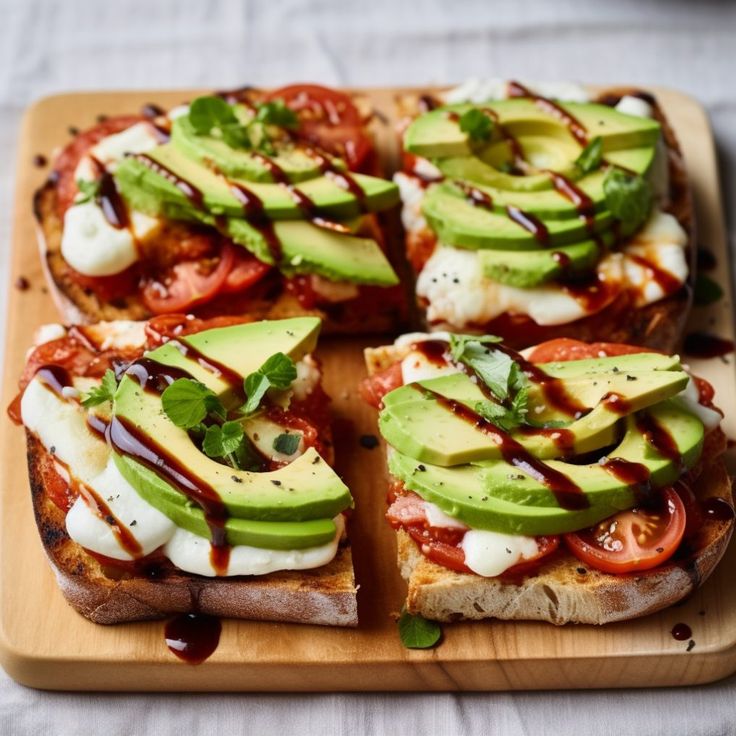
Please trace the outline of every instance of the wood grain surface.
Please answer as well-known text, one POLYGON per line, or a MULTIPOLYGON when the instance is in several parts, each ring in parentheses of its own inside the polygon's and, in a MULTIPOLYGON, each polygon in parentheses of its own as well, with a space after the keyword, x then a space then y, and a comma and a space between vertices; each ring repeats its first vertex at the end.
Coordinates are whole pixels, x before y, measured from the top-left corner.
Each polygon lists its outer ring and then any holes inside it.
MULTIPOLYGON (((733 545, 711 580, 685 604, 640 620, 601 627, 489 621, 445 626, 442 645, 431 651, 409 651, 401 646, 394 621, 405 592, 395 565, 394 535, 384 520, 385 475, 382 451, 362 448, 360 434, 376 433, 375 412, 361 403, 355 387, 364 373, 362 350, 369 340, 323 340, 320 349, 336 416, 338 468, 352 489, 357 507, 351 529, 359 591, 360 627, 356 630, 226 620, 219 648, 204 664, 192 667, 176 659, 165 646, 162 622, 103 627, 88 622, 65 603, 43 554, 31 510, 22 430, 3 419, 0 433, 0 662, 17 681, 37 688, 95 690, 286 691, 496 690, 618 687, 691 684, 715 680, 736 671, 736 587, 731 583, 736 553, 733 545), (696 645, 687 653, 687 642, 675 641, 669 632, 678 621, 690 625, 696 645)), ((50 157, 55 147, 69 140, 68 126, 83 128, 94 123, 97 115, 137 111, 147 101, 169 106, 197 94, 188 89, 180 92, 136 92, 69 94, 43 99, 27 111, 20 138, 3 393, 4 406, 11 400, 35 326, 58 319, 43 282, 32 215, 32 195, 49 171, 31 163, 36 153, 50 157), (28 291, 13 288, 20 274, 31 282, 28 291)), ((724 288, 725 297, 711 307, 694 309, 692 326, 733 338, 730 274, 713 140, 705 113, 696 101, 672 90, 655 90, 681 141, 695 191, 700 243, 714 250, 719 263, 714 276, 724 288)), ((724 427, 729 436, 736 437, 736 387, 731 357, 688 363, 717 386, 717 401, 726 411, 724 427)), ((393 132, 393 99, 401 90, 364 90, 388 121, 377 125, 380 152, 389 172, 397 158, 393 132)), ((370 340, 373 345, 393 339, 389 337, 370 340)))

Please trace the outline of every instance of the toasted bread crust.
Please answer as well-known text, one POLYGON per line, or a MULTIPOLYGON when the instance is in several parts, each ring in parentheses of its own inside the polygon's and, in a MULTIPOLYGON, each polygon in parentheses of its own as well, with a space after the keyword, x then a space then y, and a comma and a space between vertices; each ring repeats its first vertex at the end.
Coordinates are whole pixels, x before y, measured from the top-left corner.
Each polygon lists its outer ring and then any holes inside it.
POLYGON ((351 548, 343 545, 332 563, 314 570, 277 572, 262 576, 222 578, 211 578, 185 573, 170 565, 157 568, 155 578, 120 573, 106 568, 68 536, 65 525, 65 514, 50 498, 44 485, 42 469, 44 464, 52 462, 52 457, 36 438, 27 430, 27 456, 34 513, 43 545, 64 596, 79 613, 96 623, 109 624, 164 618, 174 614, 194 611, 222 617, 352 627, 357 626, 357 590, 354 579, 351 548))
MULTIPOLYGON (((605 335, 607 341, 643 345, 659 350, 671 352, 679 348, 686 319, 692 304, 692 287, 695 272, 696 232, 692 194, 678 141, 662 109, 654 98, 650 96, 655 118, 662 126, 663 136, 669 153, 670 204, 667 209, 678 221, 688 235, 688 248, 690 267, 689 279, 680 290, 658 301, 639 308, 633 307, 625 295, 596 313, 570 323, 560 325, 540 326, 524 315, 501 315, 509 321, 497 322, 490 328, 482 326, 463 328, 467 333, 498 333, 510 347, 518 348, 560 337, 574 338, 589 342, 599 340, 605 335)), ((404 95, 398 101, 400 115, 412 117, 419 112, 419 95, 404 95)), ((641 93, 637 88, 619 87, 604 90, 593 101, 641 93)), ((441 323, 432 325, 433 329, 457 331, 453 326, 441 323)), ((424 311, 419 305, 419 310, 426 327, 424 311)))
MULTIPOLYGON (((489 618, 509 620, 538 620, 560 625, 568 623, 602 624, 631 619, 664 609, 687 597, 709 577, 724 554, 733 532, 735 521, 707 521, 694 537, 688 540, 689 554, 654 569, 637 574, 613 575, 588 568, 566 551, 555 555, 534 574, 517 581, 456 572, 432 562, 422 554, 416 542, 403 530, 397 530, 398 567, 408 586, 406 605, 408 612, 440 621, 475 620, 489 618)), ((704 468, 691 487, 700 501, 715 495, 733 504, 732 483, 723 460, 719 458, 704 468)), ((405 356, 409 349, 385 346, 365 350, 365 357, 369 375, 383 370, 405 356)))

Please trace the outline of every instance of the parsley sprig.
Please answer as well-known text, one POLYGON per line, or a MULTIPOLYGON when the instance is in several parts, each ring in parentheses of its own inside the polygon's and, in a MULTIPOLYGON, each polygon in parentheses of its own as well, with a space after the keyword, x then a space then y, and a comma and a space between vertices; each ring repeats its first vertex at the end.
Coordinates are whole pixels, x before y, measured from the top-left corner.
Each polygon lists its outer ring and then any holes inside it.
POLYGON ((247 415, 257 410, 266 393, 270 388, 281 389, 287 389, 296 378, 296 367, 293 361, 283 353, 277 353, 272 356, 255 372, 245 377, 244 386, 247 399, 242 409, 247 415))
POLYGON ((197 135, 210 135, 220 138, 229 146, 237 149, 256 150, 273 154, 272 132, 268 129, 273 126, 292 130, 298 127, 298 118, 295 112, 286 106, 282 99, 278 99, 258 104, 254 115, 246 122, 242 122, 235 113, 234 107, 221 98, 214 96, 196 98, 190 105, 188 118, 197 135))
POLYGON ((493 120, 481 110, 477 108, 471 108, 461 115, 459 119, 459 126, 461 131, 467 133, 471 141, 478 143, 488 142, 492 136, 494 125, 493 120))
POLYGON ((93 388, 82 398, 81 403, 85 408, 90 408, 112 400, 117 389, 117 381, 114 372, 109 368, 105 373, 102 379, 101 384, 93 388))
POLYGON ((453 359, 468 366, 488 388, 496 401, 489 399, 476 402, 474 409, 482 416, 505 431, 510 431, 527 422, 528 406, 528 379, 517 362, 505 352, 492 348, 493 344, 500 342, 500 338, 493 336, 480 337, 467 335, 450 335, 450 352, 453 359))

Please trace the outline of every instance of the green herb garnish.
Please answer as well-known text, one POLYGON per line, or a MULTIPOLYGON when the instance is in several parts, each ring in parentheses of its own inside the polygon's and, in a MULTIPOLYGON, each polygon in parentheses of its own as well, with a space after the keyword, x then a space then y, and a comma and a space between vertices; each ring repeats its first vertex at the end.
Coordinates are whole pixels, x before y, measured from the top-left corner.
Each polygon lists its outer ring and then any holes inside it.
POLYGON ((258 105, 255 120, 265 124, 274 125, 288 129, 294 129, 298 127, 299 122, 297 114, 291 108, 287 107, 282 99, 275 99, 275 100, 258 105))
POLYGON ((398 623, 399 635, 402 643, 406 648, 415 649, 425 649, 433 647, 439 643, 443 631, 437 622, 428 620, 419 615, 411 615, 403 608, 398 623))
POLYGON ((587 174, 599 168, 602 162, 603 143, 602 138, 598 136, 588 143, 574 163, 583 174, 587 174))
POLYGON ((287 389, 296 378, 296 367, 293 361, 283 353, 277 353, 272 356, 255 372, 246 377, 244 385, 247 400, 242 409, 247 415, 257 410, 262 400, 269 388, 287 389))
POLYGON ((518 390, 508 406, 488 400, 476 402, 475 408, 476 412, 503 430, 509 432, 528 422, 527 418, 528 408, 528 387, 525 386, 518 390))
POLYGON ((273 444, 273 449, 282 454, 289 456, 293 455, 298 449, 301 439, 301 435, 297 433, 282 433, 275 438, 273 444))
POLYGON ((100 385, 93 388, 85 395, 81 402, 82 406, 88 408, 99 405, 108 401, 112 401, 117 388, 117 381, 114 373, 110 368, 105 372, 100 385))
POLYGON ((74 205, 83 204, 94 200, 99 196, 101 184, 99 180, 91 180, 77 179, 76 182, 77 187, 82 196, 79 198, 75 199, 74 205))
POLYGON ((215 424, 206 428, 202 446, 203 451, 210 457, 224 457, 235 453, 243 440, 244 434, 242 425, 236 421, 229 421, 219 425, 215 424))
POLYGON ((198 426, 211 412, 220 416, 224 416, 224 408, 220 409, 219 401, 214 393, 202 383, 189 378, 181 378, 176 380, 164 390, 161 397, 163 409, 169 418, 176 426, 188 430, 198 426))
POLYGON ((489 141, 493 133, 494 123, 490 117, 477 108, 471 108, 461 115, 459 119, 459 126, 461 131, 467 133, 471 141, 480 142, 485 142, 489 141))
POLYGON ((652 205, 652 191, 649 182, 637 174, 630 174, 616 168, 611 168, 604 179, 603 186, 607 208, 615 218, 626 224, 629 229, 633 230, 644 222, 648 216, 652 205))

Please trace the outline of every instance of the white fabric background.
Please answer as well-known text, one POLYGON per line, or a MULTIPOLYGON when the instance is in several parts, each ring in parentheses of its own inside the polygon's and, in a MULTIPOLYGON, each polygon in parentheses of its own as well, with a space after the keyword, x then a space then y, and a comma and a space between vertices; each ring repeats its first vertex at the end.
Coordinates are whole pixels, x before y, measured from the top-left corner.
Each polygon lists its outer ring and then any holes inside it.
MULTIPOLYGON (((79 89, 212 86, 220 88, 248 83, 277 84, 301 79, 336 84, 367 85, 458 81, 472 74, 540 79, 568 78, 591 82, 624 82, 668 85, 696 95, 710 110, 717 135, 727 209, 733 207, 736 179, 736 97, 734 93, 736 29, 736 5, 730 3, 641 0, 511 0, 504 2, 445 0, 304 0, 0 0, 0 284, 6 283, 17 130, 23 107, 42 94, 79 89)), ((0 734, 197 734, 346 733, 557 735, 629 734, 707 736, 736 733, 736 678, 710 686, 686 689, 615 692, 461 695, 173 695, 163 696, 44 693, 24 689, 0 672, 0 734)))

